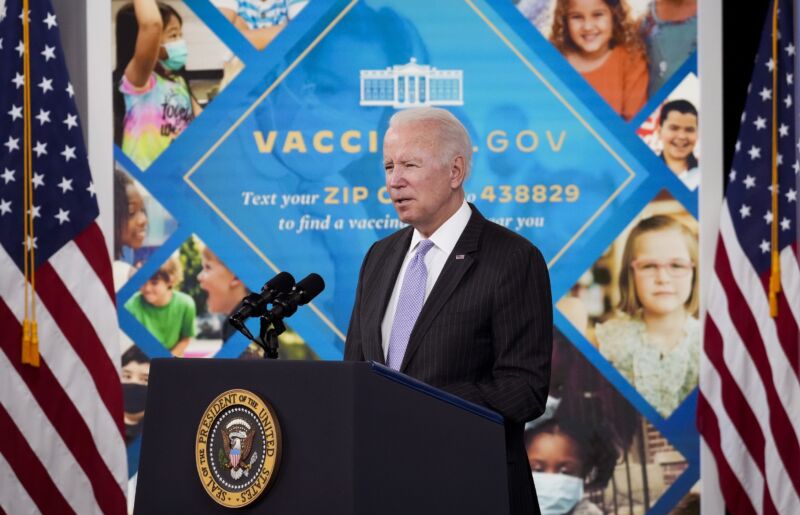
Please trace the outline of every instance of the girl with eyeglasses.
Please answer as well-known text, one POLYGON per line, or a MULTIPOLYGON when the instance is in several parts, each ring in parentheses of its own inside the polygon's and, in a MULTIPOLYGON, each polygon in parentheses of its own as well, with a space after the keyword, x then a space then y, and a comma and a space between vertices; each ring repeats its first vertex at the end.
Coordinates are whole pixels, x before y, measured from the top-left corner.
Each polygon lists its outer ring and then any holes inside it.
POLYGON ((620 299, 617 316, 595 327, 595 333, 600 352, 634 385, 639 393, 664 417, 668 417, 690 392, 697 386, 700 343, 700 324, 696 317, 699 300, 697 269, 698 249, 697 237, 685 226, 669 216, 657 215, 640 221, 631 232, 624 247, 619 281, 620 299))

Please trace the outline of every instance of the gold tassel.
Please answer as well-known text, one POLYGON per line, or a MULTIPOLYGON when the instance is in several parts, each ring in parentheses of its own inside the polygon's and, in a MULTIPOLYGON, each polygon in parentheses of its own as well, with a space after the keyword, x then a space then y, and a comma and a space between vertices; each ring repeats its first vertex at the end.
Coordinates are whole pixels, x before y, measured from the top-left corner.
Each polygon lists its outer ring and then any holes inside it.
POLYGON ((22 344, 22 355, 21 360, 22 364, 31 364, 31 324, 30 320, 26 319, 23 321, 22 344))

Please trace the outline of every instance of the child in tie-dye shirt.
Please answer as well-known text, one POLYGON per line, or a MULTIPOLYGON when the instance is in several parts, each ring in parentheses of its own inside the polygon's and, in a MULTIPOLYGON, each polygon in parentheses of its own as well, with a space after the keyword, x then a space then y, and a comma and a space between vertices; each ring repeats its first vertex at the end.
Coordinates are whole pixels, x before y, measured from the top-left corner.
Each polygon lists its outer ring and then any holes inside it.
POLYGON ((120 10, 117 16, 117 70, 125 70, 115 76, 118 93, 115 108, 117 118, 116 139, 125 154, 144 171, 189 124, 199 112, 200 108, 194 100, 187 82, 179 73, 185 66, 187 54, 186 44, 182 36, 182 18, 172 7, 152 0, 135 0, 120 10))

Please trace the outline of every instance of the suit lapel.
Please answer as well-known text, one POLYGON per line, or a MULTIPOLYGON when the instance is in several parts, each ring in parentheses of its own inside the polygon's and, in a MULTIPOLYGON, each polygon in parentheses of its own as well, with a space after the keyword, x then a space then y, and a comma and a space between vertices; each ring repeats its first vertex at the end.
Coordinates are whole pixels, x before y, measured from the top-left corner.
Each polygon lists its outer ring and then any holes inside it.
POLYGON ((382 346, 382 338, 381 325, 398 275, 403 261, 408 250, 414 229, 409 227, 404 235, 398 238, 396 243, 387 249, 383 256, 378 256, 379 260, 383 261, 384 265, 378 267, 380 274, 375 283, 376 285, 370 298, 369 309, 366 319, 370 321, 367 339, 372 347, 372 356, 378 356, 380 364, 386 364, 382 346))
POLYGON ((428 329, 463 277, 473 265, 475 261, 474 253, 478 250, 479 239, 486 219, 471 205, 473 212, 469 221, 462 234, 448 258, 432 290, 421 311, 410 336, 408 345, 400 368, 401 372, 405 371, 409 362, 420 345, 428 329))

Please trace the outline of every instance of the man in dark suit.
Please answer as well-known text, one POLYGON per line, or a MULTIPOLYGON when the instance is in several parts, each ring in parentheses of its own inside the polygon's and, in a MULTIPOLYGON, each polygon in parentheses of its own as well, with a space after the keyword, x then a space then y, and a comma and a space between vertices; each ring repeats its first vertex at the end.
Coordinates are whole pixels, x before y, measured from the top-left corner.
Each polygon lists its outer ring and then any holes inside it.
POLYGON ((472 145, 464 127, 454 116, 444 109, 421 108, 397 112, 392 118, 384 140, 384 161, 387 188, 400 220, 411 225, 374 244, 367 253, 362 266, 345 348, 345 360, 369 360, 383 363, 419 380, 501 413, 505 420, 509 491, 511 513, 530 514, 539 511, 523 439, 524 423, 543 413, 548 393, 552 337, 552 308, 548 271, 541 253, 526 239, 484 218, 475 207, 466 203, 463 184, 469 172, 472 145))

